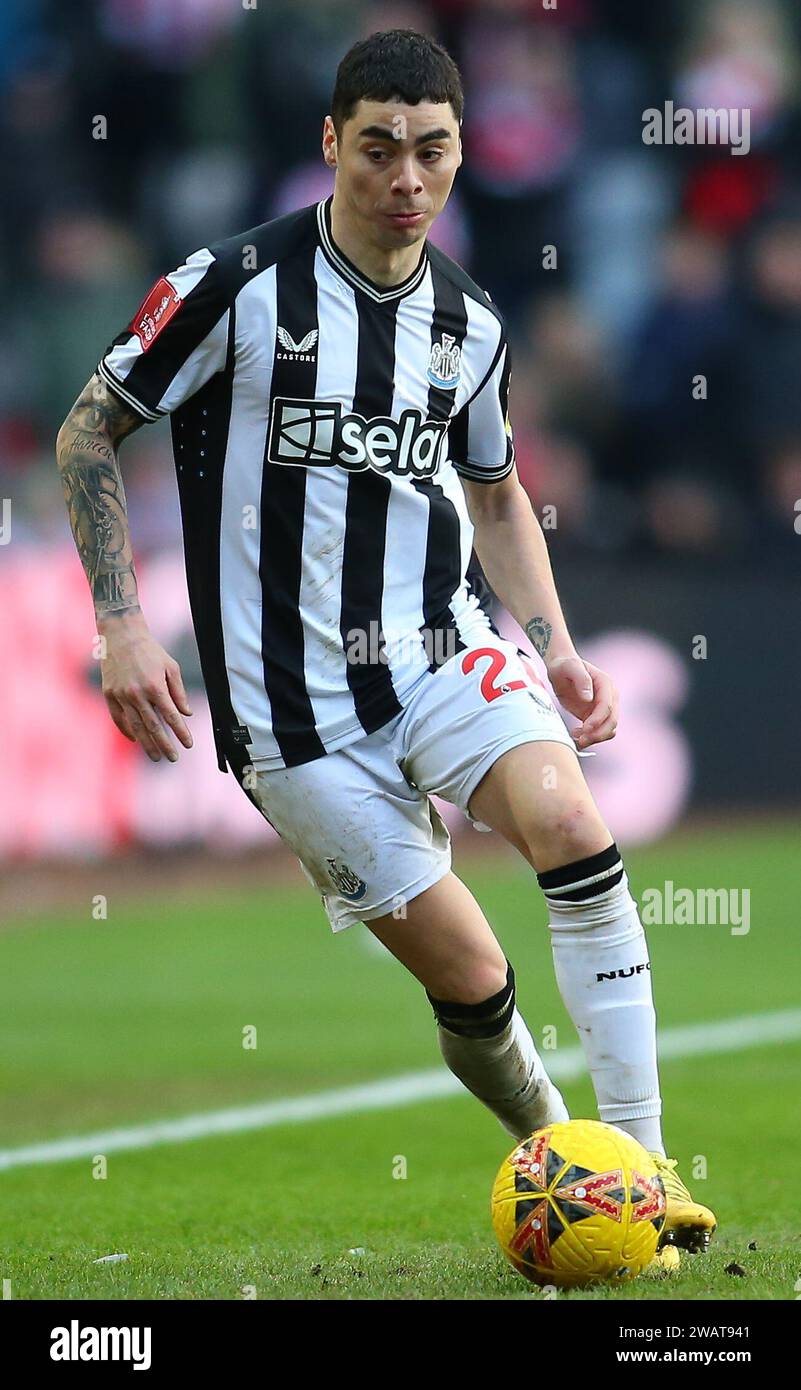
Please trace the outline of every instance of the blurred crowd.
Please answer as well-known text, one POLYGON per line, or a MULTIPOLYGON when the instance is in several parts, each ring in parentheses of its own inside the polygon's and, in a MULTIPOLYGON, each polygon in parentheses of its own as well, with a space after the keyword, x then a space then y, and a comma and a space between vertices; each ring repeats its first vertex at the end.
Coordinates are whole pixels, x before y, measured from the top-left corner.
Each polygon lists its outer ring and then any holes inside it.
MULTIPOLYGON (((129 320, 150 283, 199 246, 325 196, 333 186, 319 149, 336 67, 350 43, 376 29, 410 26, 441 39, 461 66, 465 83, 464 162, 450 203, 431 236, 489 291, 508 319, 513 347, 512 410, 520 475, 559 552, 652 556, 790 569, 801 540, 801 317, 801 24, 794 0, 557 0, 403 0, 69 0, 5 0, 0 13, 0 107, 3 199, 0 208, 0 273, 5 310, 0 325, 0 495, 13 497, 14 538, 65 539, 67 522, 52 455, 55 432, 107 343, 129 320), (750 151, 736 156, 726 144, 648 145, 642 139, 644 110, 675 105, 749 110, 750 151)), ((179 532, 167 424, 140 431, 124 446, 123 465, 137 551, 175 545, 179 532)))

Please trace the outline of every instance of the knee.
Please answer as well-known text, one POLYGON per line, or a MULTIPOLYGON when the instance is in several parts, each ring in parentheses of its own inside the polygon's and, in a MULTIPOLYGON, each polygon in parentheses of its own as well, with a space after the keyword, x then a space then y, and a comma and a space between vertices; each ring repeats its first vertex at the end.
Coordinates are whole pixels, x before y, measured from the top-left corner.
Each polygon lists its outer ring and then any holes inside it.
POLYGON ((445 970, 437 973, 437 977, 426 989, 430 1001, 436 1006, 437 1002, 447 1002, 469 1007, 480 1005, 498 995, 507 988, 509 965, 499 948, 497 955, 466 962, 455 962, 445 970))
POLYGON ((609 844, 612 837, 593 803, 585 798, 576 797, 560 803, 550 814, 529 830, 524 837, 529 858, 538 870, 572 863, 599 852, 609 844))
POLYGON ((576 853, 572 857, 581 857, 590 851, 596 837, 598 816, 586 801, 577 799, 567 803, 558 810, 553 827, 553 839, 559 847, 576 853))

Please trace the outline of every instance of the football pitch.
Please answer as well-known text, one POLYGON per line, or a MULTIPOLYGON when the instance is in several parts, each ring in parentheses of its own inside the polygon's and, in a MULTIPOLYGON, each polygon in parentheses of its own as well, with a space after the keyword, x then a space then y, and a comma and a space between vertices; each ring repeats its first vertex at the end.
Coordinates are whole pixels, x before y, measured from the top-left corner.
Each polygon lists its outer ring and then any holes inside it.
MULTIPOLYGON (((333 938, 314 893, 302 882, 268 885, 261 887, 198 887, 197 896, 160 892, 122 902, 115 897, 113 866, 97 865, 95 893, 108 897, 107 918, 94 920, 91 907, 9 922, 0 934, 0 1275, 7 1298, 518 1299, 544 1296, 509 1269, 493 1242, 488 1198, 496 1168, 513 1144, 492 1116, 453 1083, 439 1058, 433 1018, 422 990, 361 926, 333 938), (93 1263, 114 1253, 125 1260, 93 1263)), ((621 1289, 558 1293, 560 1299, 795 1299, 801 1291, 801 1196, 795 1174, 801 1131, 797 1085, 801 1062, 801 1018, 797 962, 801 824, 786 822, 685 830, 654 846, 624 853, 634 896, 654 887, 749 889, 750 930, 735 935, 728 924, 655 924, 648 929, 660 1030, 666 1043, 662 1067, 666 1142, 694 1194, 717 1211, 720 1227, 709 1256, 685 1257, 677 1277, 639 1280, 621 1289)), ((456 867, 478 896, 516 969, 520 1007, 551 1066, 574 1117, 596 1117, 592 1093, 554 983, 543 901, 531 872, 510 852, 471 860, 456 847, 456 867)))

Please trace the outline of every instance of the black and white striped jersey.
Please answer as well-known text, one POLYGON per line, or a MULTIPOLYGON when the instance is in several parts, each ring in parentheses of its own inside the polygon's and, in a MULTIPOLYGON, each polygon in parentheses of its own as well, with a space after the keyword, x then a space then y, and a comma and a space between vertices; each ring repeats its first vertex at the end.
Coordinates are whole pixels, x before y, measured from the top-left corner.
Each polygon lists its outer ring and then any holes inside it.
POLYGON ((490 483, 509 475, 515 459, 508 413, 509 355, 504 323, 490 299, 457 264, 426 242, 414 274, 390 289, 371 283, 342 253, 331 238, 330 198, 194 254, 154 286, 133 320, 106 351, 97 370, 117 395, 148 421, 170 414, 181 507, 189 596, 213 721, 219 765, 293 766, 312 760, 388 723, 417 683, 490 625, 466 577, 473 535, 459 477, 490 483))

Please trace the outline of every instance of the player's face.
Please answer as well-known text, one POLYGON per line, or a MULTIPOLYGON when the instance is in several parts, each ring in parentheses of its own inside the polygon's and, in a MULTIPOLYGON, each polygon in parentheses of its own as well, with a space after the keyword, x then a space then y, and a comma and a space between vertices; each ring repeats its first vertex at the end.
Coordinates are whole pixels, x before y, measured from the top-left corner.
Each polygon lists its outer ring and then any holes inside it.
POLYGON ((420 103, 415 106, 399 102, 380 102, 361 100, 352 117, 345 122, 339 141, 330 118, 326 118, 323 145, 326 162, 337 170, 337 194, 364 235, 386 248, 401 248, 422 240, 446 203, 462 156, 459 126, 450 103, 420 103))

